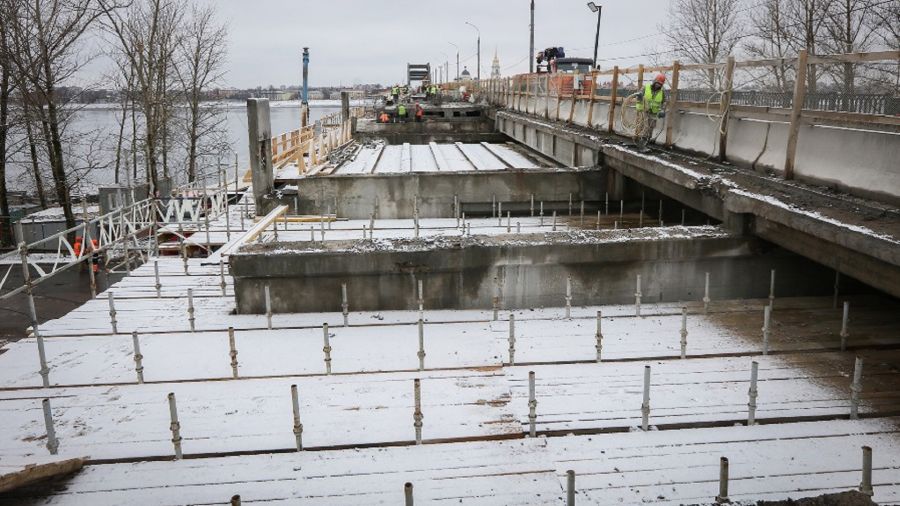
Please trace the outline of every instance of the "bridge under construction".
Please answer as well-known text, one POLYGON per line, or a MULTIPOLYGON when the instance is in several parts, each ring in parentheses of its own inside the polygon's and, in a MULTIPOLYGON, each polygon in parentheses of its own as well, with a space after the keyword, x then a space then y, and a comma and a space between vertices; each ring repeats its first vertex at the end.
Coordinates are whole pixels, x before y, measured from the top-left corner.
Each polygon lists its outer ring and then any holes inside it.
POLYGON ((799 73, 818 63, 897 61, 900 53, 890 51, 700 65, 637 66, 574 74, 533 74, 469 82, 470 101, 446 84, 419 121, 379 123, 380 108, 353 107, 345 93, 341 112, 289 133, 272 132, 267 99, 248 100, 250 166, 222 169, 217 184, 183 187, 164 199, 126 195, 73 229, 22 245, 0 259, 3 301, 23 300, 31 321, 27 337, 0 348, 0 504, 232 504, 272 502, 311 504, 438 503, 503 504, 675 504, 750 503, 824 496, 824 504, 900 503, 900 260, 900 117, 806 108, 801 78, 788 108, 732 103, 732 85, 703 101, 686 101, 677 88, 692 72, 737 71, 775 64, 795 65, 799 73), (658 123, 649 150, 633 144, 635 110, 622 81, 628 75, 640 86, 651 71, 672 75, 665 120, 658 123), (88 272, 92 292, 83 305, 57 318, 42 316, 34 298, 66 272, 88 272), (115 275, 108 286, 97 282, 91 263, 115 275), (75 248, 75 235, 96 246, 75 248))

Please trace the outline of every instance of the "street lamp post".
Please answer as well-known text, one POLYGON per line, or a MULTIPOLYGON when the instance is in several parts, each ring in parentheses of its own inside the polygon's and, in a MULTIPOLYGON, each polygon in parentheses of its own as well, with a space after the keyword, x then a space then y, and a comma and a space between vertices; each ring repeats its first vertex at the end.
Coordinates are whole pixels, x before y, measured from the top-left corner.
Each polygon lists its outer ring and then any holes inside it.
POLYGON ((449 82, 449 75, 450 77, 449 70, 449 55, 442 51, 441 52, 445 57, 445 63, 443 67, 444 67, 443 78, 442 82, 449 82))
POLYGON ((598 5, 593 2, 588 2, 587 5, 592 12, 596 12, 598 14, 595 41, 593 60, 593 65, 595 69, 597 67, 597 63, 599 40, 599 35, 600 25, 602 10, 602 5, 598 5))
POLYGON ((448 42, 449 44, 454 46, 456 49, 456 78, 458 82, 460 76, 459 71, 459 47, 458 45, 451 42, 448 42))
POLYGON ((480 53, 480 31, 477 26, 467 21, 466 20, 466 24, 470 25, 476 30, 477 34, 477 71, 476 75, 479 82, 480 80, 480 60, 481 62, 480 53))

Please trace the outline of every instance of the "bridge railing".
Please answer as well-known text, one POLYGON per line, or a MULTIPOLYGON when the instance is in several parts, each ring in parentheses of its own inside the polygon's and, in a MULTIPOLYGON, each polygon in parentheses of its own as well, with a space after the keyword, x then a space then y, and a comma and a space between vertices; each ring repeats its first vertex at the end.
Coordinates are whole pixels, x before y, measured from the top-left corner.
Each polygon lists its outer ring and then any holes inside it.
POLYGON ((666 146, 674 146, 678 112, 704 115, 717 123, 709 152, 721 160, 726 160, 729 119, 753 119, 787 124, 783 168, 785 178, 793 179, 798 134, 801 124, 812 122, 840 125, 863 125, 896 131, 900 126, 900 97, 897 93, 876 95, 808 90, 807 71, 818 77, 823 69, 852 74, 854 66, 888 65, 896 78, 896 66, 900 61, 900 50, 874 52, 827 55, 809 55, 804 51, 795 57, 762 60, 736 61, 732 56, 725 62, 706 64, 685 64, 675 61, 668 65, 642 65, 595 70, 584 74, 524 74, 475 82, 472 86, 491 104, 557 121, 564 121, 592 128, 628 135, 634 135, 635 115, 633 94, 656 73, 665 73, 667 77, 666 120, 658 122, 656 134, 666 146), (766 73, 769 68, 780 72, 782 88, 791 90, 776 93, 744 89, 759 82, 761 77, 750 72, 766 73), (735 72, 748 74, 739 85, 735 72), (696 83, 713 83, 698 90, 696 83))

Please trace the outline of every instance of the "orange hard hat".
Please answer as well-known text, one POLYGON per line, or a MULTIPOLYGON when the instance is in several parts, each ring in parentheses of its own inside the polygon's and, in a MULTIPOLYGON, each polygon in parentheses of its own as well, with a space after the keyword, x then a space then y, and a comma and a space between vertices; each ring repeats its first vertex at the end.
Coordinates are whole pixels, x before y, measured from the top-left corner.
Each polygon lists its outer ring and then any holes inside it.
POLYGON ((660 73, 655 76, 654 81, 655 82, 660 84, 664 84, 666 80, 666 78, 664 74, 660 73))

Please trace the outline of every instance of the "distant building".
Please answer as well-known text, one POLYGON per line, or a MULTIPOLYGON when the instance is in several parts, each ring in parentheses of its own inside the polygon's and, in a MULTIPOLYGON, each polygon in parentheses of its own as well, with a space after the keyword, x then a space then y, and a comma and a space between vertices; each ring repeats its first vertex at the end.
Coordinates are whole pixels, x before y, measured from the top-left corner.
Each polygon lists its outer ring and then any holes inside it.
POLYGON ((463 70, 459 79, 461 81, 471 81, 472 79, 471 74, 467 69, 467 67, 464 67, 464 70, 463 70))
POLYGON ((321 100, 326 98, 324 92, 320 90, 310 90, 308 93, 308 99, 313 100, 321 100))
POLYGON ((496 49, 495 52, 492 63, 491 78, 493 79, 501 77, 501 69, 499 60, 496 49))

